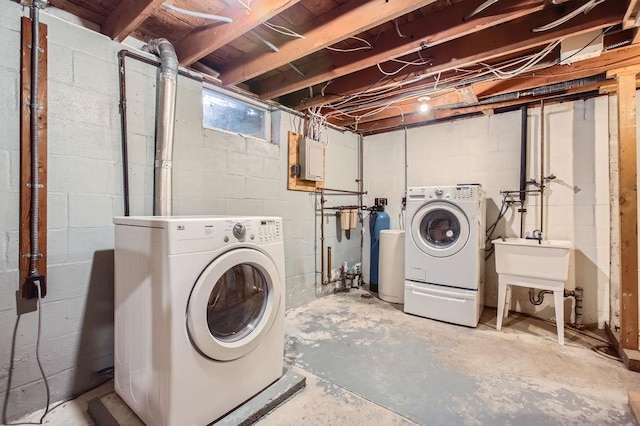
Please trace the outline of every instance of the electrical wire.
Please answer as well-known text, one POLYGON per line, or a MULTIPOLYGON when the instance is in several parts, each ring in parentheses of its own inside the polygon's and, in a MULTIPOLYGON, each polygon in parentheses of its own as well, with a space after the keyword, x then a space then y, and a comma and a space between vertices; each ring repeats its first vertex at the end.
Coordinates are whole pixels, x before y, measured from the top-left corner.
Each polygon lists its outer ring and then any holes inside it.
POLYGON ((213 20, 228 23, 232 23, 234 19, 227 17, 204 13, 192 11, 185 9, 180 8, 167 3, 163 3, 162 6, 177 13, 185 15, 190 16, 201 18, 209 20, 213 20))
POLYGON ((246 5, 242 0, 237 0, 243 7, 247 9, 248 12, 251 12, 250 3, 251 5, 251 0, 247 0, 247 1, 246 5))
POLYGON ((326 49, 337 52, 352 52, 362 50, 372 50, 373 48, 372 44, 370 43, 366 40, 362 38, 355 36, 354 36, 348 38, 351 38, 362 42, 365 43, 365 46, 360 46, 353 48, 349 48, 345 49, 330 47, 331 46, 326 47, 326 49))
MULTIPOLYGON (((551 43, 539 52, 492 65, 484 63, 478 68, 460 68, 452 70, 455 74, 441 79, 442 71, 435 73, 427 73, 410 78, 406 76, 400 80, 393 79, 400 71, 391 72, 383 71, 378 63, 377 67, 385 75, 376 82, 357 93, 347 95, 335 100, 321 104, 329 117, 336 116, 345 116, 358 121, 359 114, 349 113, 350 110, 365 109, 373 103, 379 101, 387 107, 394 102, 383 100, 403 92, 410 93, 420 91, 429 96, 438 89, 452 89, 482 81, 485 81, 491 77, 497 77, 501 79, 516 78, 533 75, 540 76, 544 75, 534 70, 547 68, 560 63, 557 59, 543 63, 541 62, 561 41, 551 43), (434 76, 436 82, 426 82, 426 78, 434 76), (511 69, 515 66, 519 67, 515 69, 511 69)), ((422 65, 429 61, 418 52, 421 61, 408 61, 394 60, 407 68, 407 64, 422 65)), ((602 34, 606 33, 611 30, 613 25, 605 30, 573 55, 583 50, 602 34)), ((322 95, 326 96, 325 91, 329 85, 330 81, 322 87, 322 95)))
POLYGON ((591 10, 598 5, 604 2, 606 0, 591 0, 578 8, 558 19, 540 27, 534 28, 533 27, 532 32, 541 32, 549 30, 555 28, 577 16, 581 13, 587 14, 591 10))
POLYGON ((40 419, 39 424, 43 424, 44 418, 49 413, 50 403, 50 389, 49 385, 48 380, 44 371, 40 357, 40 346, 41 336, 42 316, 41 291, 40 282, 36 280, 37 292, 38 292, 37 299, 38 318, 37 327, 36 347, 35 352, 37 364, 41 373, 45 385, 46 391, 46 405, 45 410, 40 419))
POLYGON ((407 38, 410 36, 404 35, 402 34, 400 30, 397 18, 393 20, 396 31, 399 37, 403 38, 407 38))
POLYGON ((566 63, 567 60, 573 57, 581 52, 588 47, 595 41, 600 37, 603 36, 613 28, 615 27, 612 25, 607 28, 591 40, 581 48, 567 57, 560 61, 560 64, 566 63))
POLYGON ((296 38, 305 39, 305 36, 302 35, 288 28, 279 25, 273 24, 270 23, 265 21, 263 25, 270 29, 283 35, 296 38))
POLYGON ((485 67, 491 71, 497 78, 504 80, 508 79, 527 71, 539 62, 561 43, 562 40, 557 40, 546 47, 523 65, 515 70, 507 71, 503 71, 499 68, 493 67, 485 63, 478 63, 485 67))

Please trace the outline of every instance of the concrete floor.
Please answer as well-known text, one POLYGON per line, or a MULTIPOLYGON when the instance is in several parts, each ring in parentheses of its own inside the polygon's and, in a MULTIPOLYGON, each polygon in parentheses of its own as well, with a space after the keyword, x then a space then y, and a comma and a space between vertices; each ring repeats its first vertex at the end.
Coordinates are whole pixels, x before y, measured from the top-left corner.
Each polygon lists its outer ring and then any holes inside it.
MULTIPOLYGON (((280 425, 411 425, 415 424, 442 425, 466 424, 501 425, 513 424, 532 425, 636 424, 627 402, 626 390, 640 390, 640 374, 627 371, 621 363, 598 354, 592 348, 603 343, 599 335, 588 332, 582 334, 566 328, 566 346, 557 345, 554 323, 513 314, 506 320, 501 331, 495 331, 495 310, 486 309, 478 329, 456 326, 404 314, 401 305, 392 305, 375 298, 364 298, 365 290, 353 290, 320 299, 287 313, 285 362, 295 371, 307 377, 307 387, 256 424, 261 426, 280 425)), ((86 413, 86 401, 113 388, 110 382, 88 394, 60 406, 46 417, 45 425, 92 425, 86 413)), ((20 421, 39 420, 39 412, 20 421)))

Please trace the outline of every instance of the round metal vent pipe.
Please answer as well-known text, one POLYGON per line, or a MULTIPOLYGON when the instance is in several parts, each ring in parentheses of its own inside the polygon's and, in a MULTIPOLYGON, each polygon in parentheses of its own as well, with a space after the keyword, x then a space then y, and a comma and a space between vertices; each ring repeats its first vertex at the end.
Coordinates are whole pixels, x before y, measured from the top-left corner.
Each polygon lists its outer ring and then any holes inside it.
POLYGON ((155 160, 154 193, 154 207, 153 214, 159 216, 171 216, 172 212, 172 155, 175 124, 176 92, 178 69, 178 60, 173 45, 167 40, 163 38, 150 40, 144 50, 157 55, 160 59, 161 65, 158 80, 156 115, 156 137, 155 160))

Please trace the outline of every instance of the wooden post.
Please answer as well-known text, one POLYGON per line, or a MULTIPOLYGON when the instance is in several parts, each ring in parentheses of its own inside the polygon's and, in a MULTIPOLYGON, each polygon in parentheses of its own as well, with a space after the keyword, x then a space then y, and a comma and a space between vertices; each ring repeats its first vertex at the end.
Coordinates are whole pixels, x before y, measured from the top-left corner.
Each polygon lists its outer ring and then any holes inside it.
POLYGON ((637 196, 636 123, 636 105, 635 101, 636 81, 636 76, 640 71, 640 66, 633 66, 610 71, 607 75, 617 78, 618 108, 619 156, 620 259, 620 302, 621 306, 620 331, 620 344, 623 349, 638 351, 638 241, 637 196))
MULTIPOLYGON (((26 278, 30 273, 29 268, 29 255, 31 249, 30 218, 31 204, 30 206, 31 191, 28 186, 31 181, 31 154, 30 103, 35 102, 42 107, 38 113, 38 134, 39 138, 38 155, 39 184, 42 186, 39 192, 39 211, 37 220, 39 233, 39 253, 43 254, 37 261, 37 268, 40 275, 46 275, 47 262, 46 258, 47 244, 47 99, 47 58, 48 54, 47 35, 47 25, 39 24, 39 46, 41 50, 38 59, 39 70, 38 81, 38 100, 32 100, 30 95, 31 87, 31 57, 32 21, 24 16, 21 23, 22 38, 21 47, 21 124, 20 151, 20 209, 19 252, 20 286, 23 299, 27 297, 27 287, 24 283, 26 278)), ((46 296, 46 286, 42 286, 42 296, 46 296)))

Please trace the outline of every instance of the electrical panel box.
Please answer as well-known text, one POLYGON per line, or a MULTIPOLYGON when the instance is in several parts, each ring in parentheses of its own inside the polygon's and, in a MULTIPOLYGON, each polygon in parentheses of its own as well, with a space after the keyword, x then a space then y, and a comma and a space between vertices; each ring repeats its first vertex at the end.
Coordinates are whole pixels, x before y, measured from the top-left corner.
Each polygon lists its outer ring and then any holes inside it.
POLYGON ((324 158, 325 148, 323 143, 305 137, 300 140, 299 145, 299 161, 301 168, 300 179, 320 182, 324 181, 324 158))

